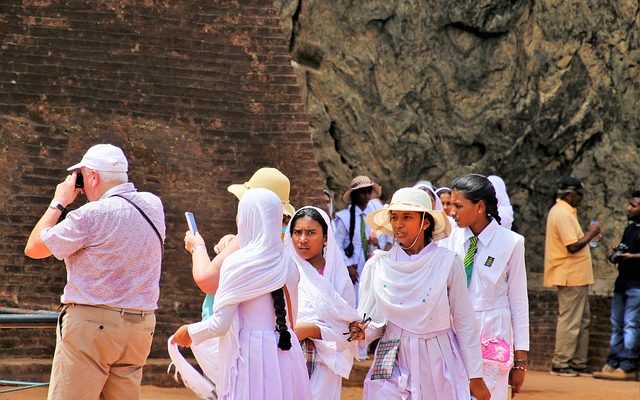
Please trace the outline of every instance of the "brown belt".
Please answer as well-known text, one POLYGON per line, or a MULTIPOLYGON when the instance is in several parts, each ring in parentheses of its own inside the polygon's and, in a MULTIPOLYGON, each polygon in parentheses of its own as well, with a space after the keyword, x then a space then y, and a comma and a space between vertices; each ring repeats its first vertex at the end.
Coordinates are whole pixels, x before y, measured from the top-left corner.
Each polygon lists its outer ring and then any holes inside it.
POLYGON ((91 305, 71 303, 64 304, 69 307, 73 307, 77 306, 86 307, 99 308, 120 313, 121 315, 126 314, 140 315, 142 318, 146 315, 150 315, 155 314, 153 310, 148 311, 116 307, 114 307, 103 305, 91 305))

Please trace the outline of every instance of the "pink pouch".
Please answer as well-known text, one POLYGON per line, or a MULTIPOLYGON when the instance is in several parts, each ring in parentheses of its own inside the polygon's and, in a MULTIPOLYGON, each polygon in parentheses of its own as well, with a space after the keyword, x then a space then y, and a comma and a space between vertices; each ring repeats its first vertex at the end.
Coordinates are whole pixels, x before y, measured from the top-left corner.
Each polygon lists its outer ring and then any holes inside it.
POLYGON ((509 343, 503 339, 501 339, 494 337, 488 337, 482 336, 481 339, 483 363, 496 367, 502 371, 506 371, 510 370, 513 362, 513 352, 509 343))

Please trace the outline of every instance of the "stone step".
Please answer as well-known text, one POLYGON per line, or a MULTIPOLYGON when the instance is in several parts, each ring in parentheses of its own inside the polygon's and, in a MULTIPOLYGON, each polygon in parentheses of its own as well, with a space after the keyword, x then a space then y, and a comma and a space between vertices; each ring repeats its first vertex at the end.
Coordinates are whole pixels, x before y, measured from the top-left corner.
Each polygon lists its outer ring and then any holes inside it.
MULTIPOLYGON (((0 380, 22 381, 35 382, 47 382, 49 379, 52 359, 24 358, 18 358, 16 359, 4 360, 0 365, 0 380)), ((173 367, 171 373, 167 373, 167 369, 170 363, 170 359, 166 358, 153 358, 147 360, 144 371, 142 384, 164 387, 183 387, 182 383, 175 381, 173 375, 174 370, 173 367)), ((349 379, 343 379, 343 386, 348 387, 362 387, 365 378, 371 364, 371 360, 365 360, 361 361, 355 361, 349 379)), ((195 359, 186 359, 193 365, 198 369, 195 359)))
POLYGON ((51 369, 51 359, 27 358, 15 358, 13 359, 3 359, 0 365, 0 380, 35 382, 48 382, 51 369))
MULTIPOLYGON (((16 359, 3 360, 0 364, 0 380, 39 382, 47 382, 50 376, 52 359, 24 358, 18 358, 16 359)), ((166 387, 181 387, 182 383, 176 382, 173 377, 173 367, 171 374, 167 373, 167 369, 170 363, 170 359, 148 359, 144 369, 142 384, 166 387)), ((198 367, 194 359, 186 359, 193 365, 198 367)))

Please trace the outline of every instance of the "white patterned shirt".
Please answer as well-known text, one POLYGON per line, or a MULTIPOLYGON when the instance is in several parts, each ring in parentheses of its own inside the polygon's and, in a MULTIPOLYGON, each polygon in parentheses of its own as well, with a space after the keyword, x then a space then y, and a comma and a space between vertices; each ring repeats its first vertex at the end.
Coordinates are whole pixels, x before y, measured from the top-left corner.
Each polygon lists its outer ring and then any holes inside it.
POLYGON ((65 219, 54 226, 43 230, 40 236, 47 247, 57 259, 64 260, 67 271, 67 280, 61 300, 62 303, 75 303, 89 305, 102 305, 148 311, 157 309, 162 254, 160 241, 153 229, 140 213, 130 204, 122 198, 111 196, 121 194, 132 201, 145 212, 158 230, 164 242, 165 234, 165 224, 163 207, 160 198, 150 193, 137 191, 132 183, 124 183, 111 188, 97 201, 89 202, 69 213, 65 219))

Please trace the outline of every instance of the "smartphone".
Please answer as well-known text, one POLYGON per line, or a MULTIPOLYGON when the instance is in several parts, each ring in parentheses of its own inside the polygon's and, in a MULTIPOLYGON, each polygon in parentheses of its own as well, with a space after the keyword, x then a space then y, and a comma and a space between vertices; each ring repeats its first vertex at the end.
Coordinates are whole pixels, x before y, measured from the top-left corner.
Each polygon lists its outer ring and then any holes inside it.
POLYGON ((192 212, 185 212, 185 215, 190 232, 194 234, 198 232, 196 223, 194 215, 192 212))
POLYGON ((83 178, 83 176, 79 170, 78 169, 76 176, 75 184, 75 188, 83 189, 84 185, 83 178))

